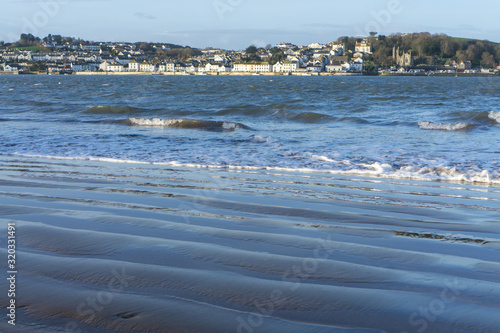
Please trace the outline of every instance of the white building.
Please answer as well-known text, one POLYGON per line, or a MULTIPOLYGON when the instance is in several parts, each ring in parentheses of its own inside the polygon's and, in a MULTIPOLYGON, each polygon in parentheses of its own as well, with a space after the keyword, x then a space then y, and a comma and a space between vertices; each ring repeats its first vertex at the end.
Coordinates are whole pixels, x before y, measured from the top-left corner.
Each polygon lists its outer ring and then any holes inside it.
POLYGON ((86 45, 80 44, 80 49, 87 51, 100 51, 101 49, 100 45, 86 45))
POLYGON ((287 73, 296 72, 299 67, 299 62, 297 61, 283 61, 285 62, 280 62, 276 63, 273 67, 273 72, 282 73, 287 73))
POLYGON ((155 70, 155 66, 152 64, 145 62, 139 64, 139 71, 142 72, 154 72, 155 70))
POLYGON ((250 72, 254 73, 271 72, 273 71, 273 67, 270 63, 264 62, 262 63, 253 63, 249 64, 245 63, 238 63, 234 65, 233 70, 235 72, 250 72))
POLYGON ((219 65, 218 65, 207 63, 204 68, 204 71, 207 72, 218 72, 219 70, 219 65))
POLYGON ((276 47, 283 49, 292 49, 296 47, 296 45, 289 43, 285 43, 283 42, 276 45, 276 47))
POLYGON ((367 40, 364 40, 361 42, 356 43, 355 48, 355 52, 359 52, 368 54, 372 54, 373 50, 373 47, 371 43, 366 41, 367 40))
POLYGON ((125 70, 123 65, 116 63, 110 63, 106 61, 99 65, 99 69, 108 72, 124 72, 125 70))
POLYGON ((347 72, 350 68, 349 64, 343 61, 333 60, 330 64, 326 65, 326 71, 329 72, 347 72))
POLYGON ((186 70, 187 72, 192 73, 198 72, 198 66, 196 66, 193 64, 192 64, 188 66, 187 65, 186 70))
MULTIPOLYGON (((159 66, 159 71, 162 72, 174 72, 175 70, 175 64, 171 62, 163 64, 161 64, 159 66)), ((130 64, 129 65, 130 67, 130 64)))
POLYGON ((99 65, 95 63, 71 63, 71 67, 72 71, 96 71, 99 67, 99 65))
POLYGON ((360 58, 358 58, 356 59, 350 63, 350 69, 355 72, 362 72, 363 68, 363 60, 360 58))
POLYGON ((129 65, 129 72, 139 72, 139 63, 137 61, 133 60, 131 61, 130 61, 128 65, 129 65))
POLYGON ((330 55, 333 56, 343 56, 345 52, 345 44, 335 43, 333 43, 331 47, 330 55))
POLYGON ((315 49, 322 49, 326 47, 326 45, 318 43, 313 43, 308 45, 308 48, 315 49))

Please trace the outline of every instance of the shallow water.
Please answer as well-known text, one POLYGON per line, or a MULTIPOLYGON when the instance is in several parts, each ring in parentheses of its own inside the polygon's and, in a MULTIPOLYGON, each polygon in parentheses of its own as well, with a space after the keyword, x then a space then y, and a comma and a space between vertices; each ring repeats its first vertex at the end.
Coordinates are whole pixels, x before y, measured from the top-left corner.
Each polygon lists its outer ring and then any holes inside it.
MULTIPOLYGON (((16 157, 2 157, 0 161, 0 224, 16 223, 18 244, 18 328, 52 331, 64 329, 69 332, 445 332, 492 332, 499 327, 500 267, 500 227, 499 212, 500 192, 498 188, 464 184, 449 184, 412 180, 385 180, 355 176, 269 170, 262 171, 168 167, 156 165, 16 157)), ((5 291, 8 285, 2 280, 0 287, 5 291)), ((2 227, 3 244, 7 234, 2 227)), ((0 329, 10 328, 3 322, 0 329)))

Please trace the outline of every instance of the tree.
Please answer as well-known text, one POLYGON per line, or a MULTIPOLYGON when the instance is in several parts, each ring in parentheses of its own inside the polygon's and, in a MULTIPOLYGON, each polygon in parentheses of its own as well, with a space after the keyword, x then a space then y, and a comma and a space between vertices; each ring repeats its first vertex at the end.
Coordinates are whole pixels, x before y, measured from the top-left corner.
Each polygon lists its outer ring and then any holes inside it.
POLYGON ((29 70, 33 72, 43 71, 47 69, 46 65, 44 64, 40 61, 38 61, 30 66, 29 70))
POLYGON ((495 65, 494 56, 488 52, 483 52, 482 56, 481 65, 482 67, 491 68, 495 67, 495 65))
POLYGON ((249 55, 255 55, 257 53, 258 49, 255 45, 253 45, 249 46, 246 50, 246 53, 249 55))
POLYGON ((370 37, 374 37, 379 33, 377 32, 371 31, 370 33, 369 31, 370 37))

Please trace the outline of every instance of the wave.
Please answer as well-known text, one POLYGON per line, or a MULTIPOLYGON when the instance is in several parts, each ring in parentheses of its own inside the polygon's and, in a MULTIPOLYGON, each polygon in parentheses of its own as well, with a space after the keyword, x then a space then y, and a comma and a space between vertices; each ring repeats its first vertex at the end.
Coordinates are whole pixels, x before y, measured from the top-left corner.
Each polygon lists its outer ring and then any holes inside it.
POLYGON ((473 122, 478 124, 487 125, 493 123, 500 124, 500 111, 484 111, 480 112, 472 111, 457 111, 452 113, 453 119, 460 120, 458 121, 473 122))
POLYGON ((311 112, 304 112, 299 114, 298 114, 291 117, 290 119, 295 121, 307 123, 315 123, 327 121, 335 119, 333 117, 323 114, 311 112))
POLYGON ((497 123, 500 123, 500 111, 489 111, 488 114, 488 118, 493 120, 497 123))
POLYGON ((170 118, 166 119, 152 118, 129 118, 126 122, 133 126, 162 127, 167 127, 189 129, 197 129, 209 131, 223 132, 234 131, 238 129, 250 129, 250 127, 240 123, 221 121, 212 121, 181 118, 170 118))
POLYGON ((451 123, 437 123, 426 121, 421 121, 423 122, 419 122, 419 125, 420 129, 427 130, 435 130, 452 131, 456 131, 465 130, 470 128, 474 126, 475 125, 467 122, 451 123))
POLYGON ((258 135, 253 135, 250 139, 249 141, 253 143, 261 144, 264 143, 269 143, 273 141, 273 139, 269 136, 266 137, 258 135))
POLYGON ((357 123, 360 124, 364 124, 371 123, 365 119, 358 117, 344 117, 338 120, 341 122, 345 122, 344 121, 357 123))
POLYGON ((127 114, 138 113, 142 112, 151 111, 151 110, 142 109, 128 106, 108 106, 97 105, 93 106, 87 106, 86 113, 95 114, 127 114))
MULTIPOLYGON (((398 166, 379 162, 359 163, 348 160, 336 160, 326 156, 310 154, 301 155, 300 157, 333 164, 331 166, 324 164, 322 168, 317 168, 293 166, 289 167, 235 164, 205 163, 170 161, 145 161, 107 157, 77 156, 57 156, 22 154, 9 154, 5 156, 19 156, 39 159, 62 160, 92 161, 108 163, 152 165, 186 168, 203 169, 270 171, 292 172, 316 174, 348 175, 366 177, 393 179, 403 179, 428 181, 473 184, 495 186, 500 186, 500 172, 483 169, 467 169, 463 170, 453 166, 435 165, 398 166)), ((257 137, 251 142, 260 143, 269 142, 270 138, 257 137)))

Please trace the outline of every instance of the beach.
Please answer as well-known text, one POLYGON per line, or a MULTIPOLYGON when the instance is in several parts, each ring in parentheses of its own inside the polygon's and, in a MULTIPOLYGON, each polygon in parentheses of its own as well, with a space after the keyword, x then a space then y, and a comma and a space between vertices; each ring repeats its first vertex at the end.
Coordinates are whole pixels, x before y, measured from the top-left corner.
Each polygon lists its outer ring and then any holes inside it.
MULTIPOLYGON (((499 214, 500 188, 481 185, 269 170, 258 171, 222 168, 194 168, 97 160, 2 156, 0 162, 2 243, 5 244, 7 223, 15 223, 17 242, 17 307, 15 328, 2 321, 0 329, 4 332, 348 332, 470 332, 494 332, 499 326, 499 214)), ((7 303, 2 297, 2 310, 5 319, 7 303)), ((0 288, 7 290, 9 285, 3 279, 0 288)))
POLYGON ((496 332, 500 326, 499 312, 500 280, 500 221, 499 82, 497 78, 426 77, 166 76, 13 76, 0 76, 0 237, 2 261, 0 332, 236 332, 392 332, 403 333, 448 332, 496 332))

